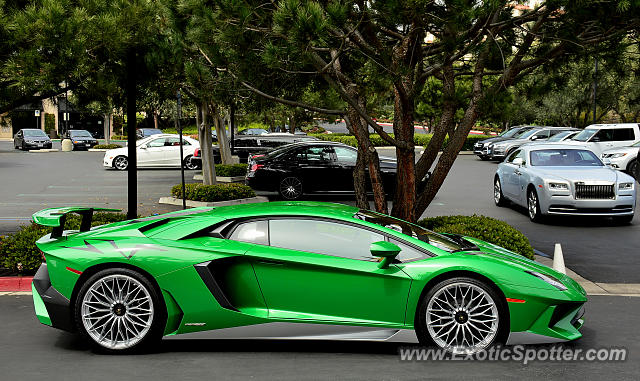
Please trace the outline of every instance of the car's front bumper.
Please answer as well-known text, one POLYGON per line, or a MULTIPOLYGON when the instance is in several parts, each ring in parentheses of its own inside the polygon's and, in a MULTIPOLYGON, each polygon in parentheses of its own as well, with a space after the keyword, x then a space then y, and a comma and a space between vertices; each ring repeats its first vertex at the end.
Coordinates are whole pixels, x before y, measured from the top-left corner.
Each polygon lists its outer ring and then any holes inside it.
POLYGON ((553 343, 571 341, 582 337, 580 330, 584 324, 584 315, 585 311, 584 302, 569 302, 550 306, 544 310, 527 330, 518 332, 511 332, 507 341, 507 345, 553 343))
POLYGON ((52 143, 50 140, 49 142, 37 143, 29 143, 25 142, 24 145, 25 148, 30 149, 48 149, 52 148, 52 143))
POLYGON ((540 199, 541 212, 544 214, 555 215, 574 215, 611 217, 633 215, 635 211, 635 194, 629 194, 627 195, 616 195, 615 199, 600 200, 592 199, 577 199, 572 195, 550 195, 545 198, 540 199))
POLYGON ((70 301, 53 287, 50 281, 47 264, 43 263, 38 270, 33 279, 32 286, 32 293, 36 315, 39 321, 44 324, 60 329, 68 331, 75 331, 70 308, 70 301))

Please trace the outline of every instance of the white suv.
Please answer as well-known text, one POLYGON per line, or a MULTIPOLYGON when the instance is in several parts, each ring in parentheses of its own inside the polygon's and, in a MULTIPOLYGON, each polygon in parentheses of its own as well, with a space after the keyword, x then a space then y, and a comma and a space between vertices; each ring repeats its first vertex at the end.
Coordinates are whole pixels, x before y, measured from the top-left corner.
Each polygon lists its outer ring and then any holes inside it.
POLYGON ((590 125, 576 135, 569 141, 565 141, 564 143, 580 145, 594 152, 600 157, 605 150, 609 150, 615 148, 629 146, 640 141, 640 129, 638 123, 626 123, 624 124, 598 124, 590 125))

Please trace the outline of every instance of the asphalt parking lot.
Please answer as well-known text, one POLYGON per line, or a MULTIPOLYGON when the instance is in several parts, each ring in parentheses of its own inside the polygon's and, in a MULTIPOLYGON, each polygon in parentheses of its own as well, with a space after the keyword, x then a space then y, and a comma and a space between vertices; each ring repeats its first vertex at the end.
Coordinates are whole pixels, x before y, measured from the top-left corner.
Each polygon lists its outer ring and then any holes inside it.
MULTIPOLYGON (((480 214, 501 219, 522 231, 529 239, 535 249, 547 254, 553 254, 554 243, 561 243, 567 266, 591 281, 610 283, 640 283, 640 257, 636 254, 640 245, 640 218, 637 214, 632 225, 613 226, 611 220, 594 218, 558 218, 544 224, 535 224, 530 222, 524 210, 513 207, 499 208, 494 205, 492 197, 492 181, 497 163, 481 161, 473 155, 460 155, 438 195, 423 216, 480 214)), ((0 141, 0 174, 2 194, 0 201, 0 234, 16 230, 20 225, 28 223, 33 212, 48 207, 79 205, 126 208, 127 174, 122 172, 102 168, 103 152, 62 152, 40 153, 14 150, 11 141, 0 141)), ((157 204, 159 197, 169 195, 171 186, 180 182, 180 170, 143 169, 139 171, 138 188, 139 214, 147 215, 175 210, 179 207, 157 204)), ((314 196, 314 200, 349 203, 353 203, 353 196, 314 196)), ((380 149, 381 155, 395 156, 394 149, 380 149)), ((192 182, 194 171, 186 171, 187 182, 192 182)), ((59 142, 54 142, 54 148, 59 148, 59 142)))
MULTIPOLYGON (((398 353, 403 344, 372 342, 217 340, 192 340, 180 339, 164 340, 155 353, 126 356, 110 356, 93 353, 78 336, 56 330, 40 324, 33 313, 33 303, 30 295, 0 295, 0 351, 3 355, 0 367, 3 380, 32 379, 63 380, 84 379, 89 375, 95 380, 156 380, 271 379, 275 380, 330 379, 376 380, 440 378, 447 379, 545 379, 552 378, 634 380, 640 372, 640 344, 637 339, 637 317, 640 312, 640 298, 603 296, 590 298, 583 338, 564 346, 569 349, 627 348, 627 359, 623 362, 549 362, 537 361, 525 365, 519 362, 499 361, 486 362, 470 361, 401 361, 398 353)), ((527 346, 527 349, 549 347, 527 346)))

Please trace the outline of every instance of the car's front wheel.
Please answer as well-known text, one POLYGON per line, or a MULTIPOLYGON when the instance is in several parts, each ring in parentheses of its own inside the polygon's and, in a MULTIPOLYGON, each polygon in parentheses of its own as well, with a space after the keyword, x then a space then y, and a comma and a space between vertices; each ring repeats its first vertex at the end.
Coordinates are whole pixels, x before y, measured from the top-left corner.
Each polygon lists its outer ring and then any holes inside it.
POLYGON ((504 206, 508 203, 504 196, 502 192, 501 184, 500 180, 498 176, 496 176, 494 182, 494 201, 497 206, 504 206))
POLYGON ((296 200, 300 199, 303 193, 302 183, 300 179, 296 177, 286 177, 281 180, 279 187, 279 193, 283 199, 290 200, 296 200))
POLYGON ((75 319, 79 332, 99 350, 115 353, 121 353, 133 351, 147 347, 161 339, 166 321, 166 311, 160 294, 147 278, 135 271, 123 268, 114 268, 100 271, 89 278, 82 286, 78 294, 75 304, 75 319))
POLYGON ((461 354, 475 353, 489 347, 500 340, 507 319, 502 317, 504 309, 499 295, 490 287, 484 283, 476 279, 465 277, 456 277, 441 281, 428 291, 421 301, 416 318, 416 334, 421 343, 427 345, 434 345, 454 353, 461 354))
POLYGON ((627 173, 631 176, 635 178, 636 178, 637 181, 640 181, 640 178, 638 172, 638 163, 637 159, 630 162, 627 167, 627 173))
POLYGON ((537 193, 535 189, 530 188, 527 193, 527 204, 528 214, 531 221, 536 222, 542 222, 543 216, 541 212, 540 205, 537 193))
POLYGON ((113 167, 119 170, 126 170, 128 167, 128 158, 125 156, 117 156, 117 157, 113 159, 113 167))

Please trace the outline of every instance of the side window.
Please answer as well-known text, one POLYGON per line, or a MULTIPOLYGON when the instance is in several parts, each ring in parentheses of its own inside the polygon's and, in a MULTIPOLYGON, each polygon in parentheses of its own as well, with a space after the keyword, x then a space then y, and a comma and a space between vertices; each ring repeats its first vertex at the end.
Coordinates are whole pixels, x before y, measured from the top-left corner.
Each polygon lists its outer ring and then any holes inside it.
MULTIPOLYGON (((170 137, 165 139, 165 146, 180 146, 180 139, 177 137, 170 137)), ((183 139, 183 145, 186 146, 190 145, 190 143, 185 139, 183 139)))
POLYGON ((548 130, 543 130, 533 135, 534 136, 536 140, 540 140, 545 139, 549 137, 550 131, 548 130))
POLYGON ((318 220, 292 219, 275 219, 269 221, 269 237, 271 246, 295 250, 353 259, 371 261, 379 259, 370 255, 370 243, 384 241, 384 235, 372 231, 344 224, 318 220))
POLYGON ((564 132, 566 131, 558 130, 549 130, 549 134, 550 136, 554 136, 558 134, 559 133, 564 132))
POLYGON ((630 141, 635 140, 634 131, 632 128, 621 128, 619 129, 614 129, 613 138, 613 140, 618 141, 630 141))
POLYGON ((506 162, 511 163, 518 157, 522 157, 522 150, 517 150, 511 154, 507 159, 506 162))
POLYGON ((228 238, 232 240, 251 243, 265 245, 269 245, 268 228, 268 220, 260 220, 258 221, 251 221, 239 224, 234 230, 228 238))
POLYGON ((398 260, 401 262, 407 262, 416 260, 421 259, 428 258, 428 255, 421 251, 394 239, 390 239, 390 241, 400 247, 401 251, 396 258, 398 260))
POLYGON ((355 164, 357 159, 357 151, 352 149, 341 147, 334 147, 335 155, 336 153, 337 161, 341 164, 355 164))
POLYGON ((327 162, 331 160, 331 154, 334 152, 332 147, 313 146, 311 147, 307 147, 300 149, 293 154, 293 159, 298 161, 321 162, 327 162))
POLYGON ((155 139, 151 141, 148 143, 147 144, 148 147, 161 147, 165 146, 165 139, 163 138, 159 139, 155 139))
POLYGON ((613 141, 614 139, 614 129, 600 129, 594 136, 591 140, 592 141, 606 142, 613 141))

